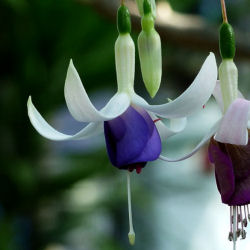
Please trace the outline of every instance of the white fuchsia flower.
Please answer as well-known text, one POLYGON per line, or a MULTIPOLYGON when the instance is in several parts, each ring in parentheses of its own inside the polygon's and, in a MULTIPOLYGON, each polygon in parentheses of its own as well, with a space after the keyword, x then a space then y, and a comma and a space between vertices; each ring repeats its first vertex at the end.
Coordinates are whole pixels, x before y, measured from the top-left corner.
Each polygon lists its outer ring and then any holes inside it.
MULTIPOLYGON (((64 93, 67 106, 71 114, 77 121, 90 123, 76 134, 72 135, 64 134, 51 127, 40 114, 32 103, 31 96, 28 100, 28 114, 31 122, 35 129, 43 136, 51 140, 57 141, 86 139, 104 132, 107 150, 111 163, 118 168, 133 171, 135 168, 138 174, 148 161, 157 160, 161 152, 161 140, 162 140, 183 130, 186 124, 186 117, 200 109, 207 102, 211 95, 215 86, 217 77, 217 69, 215 57, 213 53, 208 56, 195 79, 185 92, 174 100, 168 103, 160 105, 150 105, 141 97, 135 93, 134 88, 135 54, 135 48, 134 43, 130 35, 130 17, 127 8, 122 4, 118 11, 118 25, 119 35, 115 45, 115 56, 118 91, 101 110, 97 110, 91 102, 86 92, 72 61, 70 61, 65 82, 64 93), (168 128, 158 117, 179 120, 173 127, 168 128)), ((134 243, 135 237, 132 222, 130 187, 130 180, 128 174, 128 195, 130 227, 129 238, 131 244, 134 243)))
POLYGON ((66 103, 71 114, 77 121, 84 122, 89 122, 89 124, 76 134, 72 135, 64 134, 51 127, 40 114, 32 103, 31 96, 28 100, 28 114, 31 122, 35 129, 43 136, 51 140, 60 141, 86 139, 104 132, 108 151, 111 162, 117 167, 122 169, 139 168, 144 166, 147 161, 156 160, 161 153, 160 136, 163 141, 168 137, 175 134, 183 129, 186 123, 186 117, 200 109, 208 100, 215 86, 217 72, 215 58, 212 53, 208 56, 194 81, 184 93, 174 100, 168 103, 160 105, 150 105, 141 97, 134 92, 134 44, 129 34, 118 36, 115 48, 118 91, 100 111, 96 109, 90 100, 86 92, 72 61, 70 62, 67 73, 64 91, 66 103), (176 127, 170 128, 166 127, 162 121, 158 120, 158 117, 171 119, 180 118, 176 127), (157 145, 158 150, 153 155, 149 152, 157 145))

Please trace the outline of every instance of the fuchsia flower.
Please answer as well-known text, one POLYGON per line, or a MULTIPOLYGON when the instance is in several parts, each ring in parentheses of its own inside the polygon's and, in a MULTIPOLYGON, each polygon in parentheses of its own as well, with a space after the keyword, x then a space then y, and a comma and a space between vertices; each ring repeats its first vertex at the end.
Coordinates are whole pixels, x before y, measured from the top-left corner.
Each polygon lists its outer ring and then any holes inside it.
MULTIPOLYGON (((178 132, 184 128, 186 123, 186 116, 194 112, 200 108, 207 102, 215 85, 217 72, 215 59, 213 54, 211 53, 204 63, 199 73, 194 81, 186 91, 180 96, 171 102, 161 105, 150 105, 133 91, 133 80, 126 83, 129 88, 123 89, 114 95, 104 108, 99 111, 95 108, 89 99, 78 74, 71 60, 65 83, 65 97, 68 108, 73 117, 77 120, 83 122, 90 122, 87 126, 77 133, 73 135, 64 134, 56 130, 47 123, 37 110, 33 104, 30 96, 28 102, 28 114, 31 122, 35 129, 43 136, 49 139, 59 141, 85 139, 100 134, 104 131, 106 140, 107 149, 111 163, 115 166, 122 169, 139 169, 145 166, 147 162, 155 160, 159 157, 161 150, 161 140, 178 132), (157 119, 156 115, 165 118, 176 118, 183 117, 180 121, 179 128, 169 128, 164 125, 162 121, 153 122, 157 119)), ((131 56, 132 66, 134 59, 134 49, 131 56)), ((118 90, 120 82, 118 80, 118 90)))
MULTIPOLYGON (((186 124, 186 117, 200 109, 207 102, 211 95, 216 84, 217 74, 217 67, 215 57, 213 53, 209 55, 202 66, 200 71, 193 82, 186 91, 173 101, 160 105, 150 105, 141 97, 135 93, 134 88, 135 54, 135 48, 134 43, 130 35, 130 20, 127 8, 122 4, 118 11, 118 27, 119 35, 115 45, 115 57, 118 91, 101 110, 97 110, 90 100, 84 88, 80 78, 74 66, 72 61, 70 61, 65 82, 64 93, 67 106, 71 114, 77 121, 90 123, 76 134, 72 135, 63 134, 50 126, 40 114, 32 103, 31 96, 28 100, 28 115, 33 126, 41 135, 49 139, 58 141, 86 139, 104 132, 108 155, 111 162, 116 168, 133 171, 135 168, 138 174, 148 161, 153 161, 159 158, 161 151, 161 141, 183 130, 186 124), (177 126, 168 128, 157 116, 164 118, 171 119, 179 118, 177 126)), ((129 214, 130 227, 129 238, 131 244, 134 244, 135 238, 132 222, 130 187, 130 180, 128 174, 128 192, 129 214)))

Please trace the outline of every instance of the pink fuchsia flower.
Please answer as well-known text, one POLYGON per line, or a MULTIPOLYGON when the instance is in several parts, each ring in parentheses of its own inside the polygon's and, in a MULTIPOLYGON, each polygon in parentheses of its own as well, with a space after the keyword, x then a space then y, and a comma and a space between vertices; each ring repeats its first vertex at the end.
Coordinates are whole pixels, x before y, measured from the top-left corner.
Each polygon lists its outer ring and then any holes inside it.
MULTIPOLYGON (((237 219, 234 224, 237 225, 238 237, 241 233, 242 238, 245 238, 246 233, 243 227, 247 225, 247 218, 250 218, 248 205, 250 201, 250 152, 249 129, 250 101, 246 100, 239 91, 238 94, 238 98, 230 104, 225 113, 214 125, 202 139, 198 145, 193 150, 193 151, 177 159, 172 159, 160 155, 160 159, 171 162, 184 160, 190 157, 200 149, 203 145, 209 141, 209 146, 208 148, 210 161, 215 164, 215 174, 217 187, 221 195, 222 202, 230 206, 231 216, 231 225, 229 237, 233 241, 233 231, 232 227, 233 223, 233 208, 236 208, 237 219)), ((219 81, 218 81, 213 94, 223 114, 224 110, 224 105, 219 81)))

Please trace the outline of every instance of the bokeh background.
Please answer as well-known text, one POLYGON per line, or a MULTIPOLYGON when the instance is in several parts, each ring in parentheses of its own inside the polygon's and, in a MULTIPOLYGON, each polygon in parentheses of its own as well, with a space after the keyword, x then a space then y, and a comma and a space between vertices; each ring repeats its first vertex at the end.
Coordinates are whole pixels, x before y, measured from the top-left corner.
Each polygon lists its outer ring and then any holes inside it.
MULTIPOLYGON (((116 81, 114 55, 114 43, 117 37, 115 14, 117 1, 89 0, 0 0, 0 53, 1 57, 0 80, 0 107, 1 111, 0 134, 1 141, 0 146, 0 250, 123 250, 128 249, 163 250, 217 250, 232 249, 231 243, 227 239, 229 228, 229 207, 221 204, 214 180, 213 167, 208 163, 206 147, 190 159, 179 163, 166 163, 159 160, 148 164, 140 175, 132 173, 132 205, 137 244, 131 248, 127 241, 128 226, 126 180, 125 171, 119 171, 110 164, 107 156, 103 135, 90 140, 73 142, 52 142, 41 137, 33 128, 28 120, 26 103, 29 95, 32 95, 34 104, 50 123, 63 132, 74 133, 86 124, 75 122, 68 113, 64 99, 63 91, 66 71, 71 57, 92 100, 98 108, 102 107, 116 91, 116 81)), ((137 51, 136 55, 135 90, 154 104, 164 102, 169 98, 173 99, 189 86, 210 50, 217 53, 217 64, 221 63, 218 51, 218 28, 221 21, 220 0, 171 0, 159 3, 159 18, 157 28, 162 36, 163 58, 163 76, 161 89, 154 100, 150 100, 142 82, 137 51)), ((249 78, 250 40, 250 4, 248 0, 227 0, 228 16, 237 33, 237 55, 235 60, 239 70, 239 86, 245 96, 250 96, 249 78)), ((191 150, 220 115, 219 109, 212 99, 206 107, 194 116, 190 117, 187 129, 164 145, 164 153, 170 156, 178 156, 191 150)), ((133 14, 133 36, 135 43, 140 30, 139 23, 133 3, 127 0, 133 14)), ((239 241, 239 249, 246 249, 250 242, 249 236, 245 241, 239 241)))

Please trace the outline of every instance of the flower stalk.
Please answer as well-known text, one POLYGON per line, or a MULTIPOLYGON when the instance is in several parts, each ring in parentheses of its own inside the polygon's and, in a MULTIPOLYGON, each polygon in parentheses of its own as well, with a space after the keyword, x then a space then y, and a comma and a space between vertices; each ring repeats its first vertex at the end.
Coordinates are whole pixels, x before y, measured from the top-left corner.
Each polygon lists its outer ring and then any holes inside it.
POLYGON ((221 6, 222 12, 223 22, 227 23, 228 22, 226 8, 225 1, 223 0, 221 0, 221 6))

